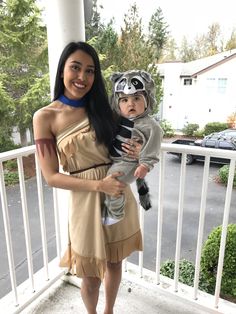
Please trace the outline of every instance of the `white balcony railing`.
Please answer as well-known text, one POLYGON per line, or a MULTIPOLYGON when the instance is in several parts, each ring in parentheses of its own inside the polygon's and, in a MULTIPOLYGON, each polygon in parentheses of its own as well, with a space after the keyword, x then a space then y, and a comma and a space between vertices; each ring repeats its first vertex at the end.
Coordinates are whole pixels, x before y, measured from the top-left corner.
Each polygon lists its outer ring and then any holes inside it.
MULTIPOLYGON (((187 154, 204 155, 205 157, 201 191, 199 217, 199 222, 197 234, 197 243, 195 255, 195 270, 194 287, 189 287, 190 295, 190 300, 204 308, 209 309, 216 313, 233 313, 236 308, 234 304, 225 301, 220 298, 220 290, 224 257, 227 229, 229 219, 233 189, 233 181, 235 169, 236 156, 236 152, 181 145, 162 143, 161 157, 158 166, 159 185, 158 198, 158 206, 156 236, 157 240, 155 257, 156 263, 155 271, 151 272, 154 277, 155 284, 161 289, 160 283, 164 281, 168 282, 169 292, 177 294, 184 298, 185 296, 181 294, 182 286, 179 282, 179 264, 181 253, 181 244, 183 224, 186 174, 186 158, 187 154), (209 180, 210 156, 230 159, 229 177, 225 197, 222 225, 222 232, 215 292, 214 296, 208 295, 208 301, 201 297, 203 293, 198 290, 200 269, 200 260, 203 241, 203 237, 205 218, 208 182, 209 180), (179 190, 177 210, 178 212, 175 251, 175 273, 174 280, 163 278, 160 274, 161 256, 163 225, 165 193, 165 189, 166 153, 171 151, 181 153, 182 157, 180 168, 179 190), (227 309, 232 308, 231 312, 227 309)), ((0 308, 2 313, 19 313, 41 294, 57 280, 65 274, 57 265, 61 255, 61 227, 59 221, 57 194, 53 189, 53 202, 55 222, 56 253, 54 259, 49 262, 48 249, 48 238, 46 230, 45 205, 47 205, 44 199, 43 181, 35 153, 35 146, 28 147, 6 152, 0 154, 0 181, 2 214, 8 265, 8 271, 10 275, 11 291, 6 295, 2 295, 0 302, 0 308), (12 222, 9 215, 10 211, 8 200, 8 191, 5 185, 3 163, 13 159, 17 159, 19 179, 20 202, 22 211, 28 271, 28 279, 22 284, 17 284, 15 258, 15 253, 16 247, 13 240, 15 236, 12 232, 12 222), (40 240, 42 243, 42 253, 43 265, 38 272, 34 272, 34 266, 32 248, 32 230, 30 230, 30 222, 28 205, 29 195, 26 190, 26 181, 24 177, 23 161, 23 157, 34 153, 36 164, 36 173, 37 191, 40 231, 40 240)), ((145 248, 143 252, 139 253, 139 271, 136 278, 143 277, 145 270, 143 267, 143 258, 145 254, 145 248)), ((144 226, 144 213, 141 209, 140 214, 141 227, 144 226)), ((130 264, 126 262, 125 269, 127 270, 130 264)), ((130 276, 127 271, 126 276, 130 276)))

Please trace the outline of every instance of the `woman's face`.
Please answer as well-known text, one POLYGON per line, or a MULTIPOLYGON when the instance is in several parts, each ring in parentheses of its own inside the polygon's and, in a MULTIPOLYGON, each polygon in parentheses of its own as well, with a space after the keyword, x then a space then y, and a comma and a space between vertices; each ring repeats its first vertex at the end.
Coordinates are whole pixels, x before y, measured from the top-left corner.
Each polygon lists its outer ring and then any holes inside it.
POLYGON ((81 50, 77 50, 69 56, 65 63, 64 70, 62 75, 65 88, 64 89, 64 95, 71 99, 80 99, 88 93, 92 87, 94 81, 95 75, 95 67, 94 62, 91 56, 81 50))

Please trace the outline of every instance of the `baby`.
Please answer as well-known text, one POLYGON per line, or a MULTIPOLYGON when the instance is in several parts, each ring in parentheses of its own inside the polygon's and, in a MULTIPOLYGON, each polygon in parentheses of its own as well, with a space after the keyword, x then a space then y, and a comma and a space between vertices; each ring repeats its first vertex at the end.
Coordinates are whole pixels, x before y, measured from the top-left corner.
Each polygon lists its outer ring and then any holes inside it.
MULTIPOLYGON (((110 152, 113 163, 108 172, 108 175, 118 171, 123 173, 118 179, 128 184, 136 180, 140 201, 143 208, 147 210, 151 207, 147 185, 144 179, 146 175, 159 160, 158 157, 160 149, 163 132, 159 125, 149 114, 156 102, 154 92, 154 82, 149 73, 142 71, 133 70, 122 73, 114 73, 111 78, 113 85, 112 106, 119 116, 119 127, 110 152), (132 138, 142 145, 138 160, 134 160, 122 152, 121 144, 126 141, 132 138)), ((123 194, 118 197, 113 197, 106 194, 105 204, 102 215, 102 220, 104 224, 109 225, 119 222, 124 216, 125 195, 123 194)))

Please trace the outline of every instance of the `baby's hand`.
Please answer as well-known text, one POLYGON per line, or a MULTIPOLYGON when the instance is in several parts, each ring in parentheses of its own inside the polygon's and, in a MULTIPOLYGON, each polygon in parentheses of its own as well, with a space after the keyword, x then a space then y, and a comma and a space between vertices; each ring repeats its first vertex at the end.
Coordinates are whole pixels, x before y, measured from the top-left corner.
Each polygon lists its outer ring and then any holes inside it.
POLYGON ((141 150, 142 146, 142 145, 135 140, 133 139, 129 139, 126 143, 122 143, 122 150, 131 158, 135 160, 138 160, 139 158, 139 154, 141 150))
POLYGON ((149 170, 145 165, 141 164, 142 165, 139 165, 136 169, 134 173, 134 176, 137 178, 143 179, 146 175, 149 170))

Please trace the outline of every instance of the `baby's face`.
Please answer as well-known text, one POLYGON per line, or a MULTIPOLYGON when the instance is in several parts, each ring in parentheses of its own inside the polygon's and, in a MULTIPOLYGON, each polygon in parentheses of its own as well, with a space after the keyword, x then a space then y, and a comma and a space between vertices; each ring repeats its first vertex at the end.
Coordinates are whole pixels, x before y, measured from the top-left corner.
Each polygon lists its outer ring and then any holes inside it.
POLYGON ((119 102, 119 106, 121 113, 121 115, 127 118, 133 118, 141 114, 145 111, 146 101, 144 95, 141 93, 137 93, 132 95, 128 95, 121 93, 120 92, 119 102))

